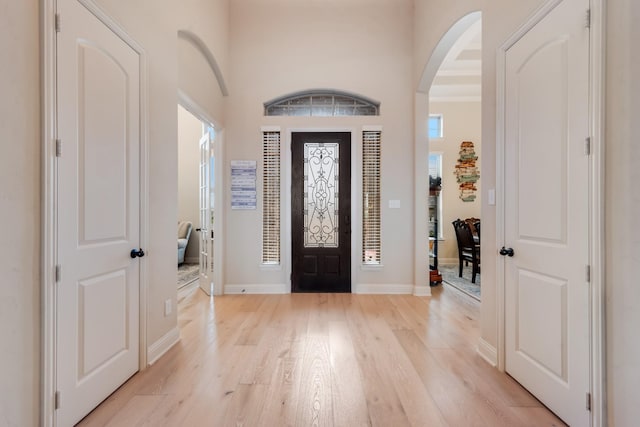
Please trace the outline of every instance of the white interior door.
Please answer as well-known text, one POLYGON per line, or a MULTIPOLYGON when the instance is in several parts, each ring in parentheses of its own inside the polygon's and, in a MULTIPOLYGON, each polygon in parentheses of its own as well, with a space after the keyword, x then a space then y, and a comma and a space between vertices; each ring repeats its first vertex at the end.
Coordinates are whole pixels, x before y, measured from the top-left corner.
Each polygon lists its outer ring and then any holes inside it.
POLYGON ((58 244, 57 256, 61 274, 57 285, 56 326, 56 386, 60 397, 56 418, 57 426, 74 425, 139 369, 139 313, 140 259, 131 257, 132 249, 138 249, 140 236, 139 164, 140 158, 140 57, 135 51, 76 0, 58 0, 58 8, 63 26, 57 37, 58 135, 62 143, 61 156, 58 160, 58 198, 57 202, 58 244))
POLYGON ((505 245, 509 247, 501 252, 505 256, 505 298, 506 370, 568 424, 576 426, 589 426, 589 417, 585 399, 589 388, 589 291, 585 271, 589 261, 588 195, 589 169, 585 141, 589 135, 588 110, 589 31, 586 26, 585 13, 589 6, 588 0, 563 0, 506 52, 505 123, 505 245))
POLYGON ((213 250, 212 237, 213 229, 212 225, 211 210, 211 154, 212 140, 211 135, 206 126, 203 126, 204 132, 200 141, 199 190, 199 251, 200 249, 199 262, 200 276, 199 283, 202 290, 208 295, 212 294, 213 250))

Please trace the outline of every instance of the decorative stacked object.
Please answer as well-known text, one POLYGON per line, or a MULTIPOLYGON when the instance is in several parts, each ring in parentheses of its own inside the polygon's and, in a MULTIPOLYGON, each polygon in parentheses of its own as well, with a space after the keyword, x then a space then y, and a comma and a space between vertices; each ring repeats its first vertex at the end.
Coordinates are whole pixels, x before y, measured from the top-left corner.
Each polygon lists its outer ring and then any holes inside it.
POLYGON ((463 141, 460 147, 459 156, 454 173, 456 176, 460 191, 460 199, 464 202, 471 202, 475 201, 477 188, 475 184, 478 180, 480 176, 476 163, 478 158, 475 152, 473 141, 463 141))

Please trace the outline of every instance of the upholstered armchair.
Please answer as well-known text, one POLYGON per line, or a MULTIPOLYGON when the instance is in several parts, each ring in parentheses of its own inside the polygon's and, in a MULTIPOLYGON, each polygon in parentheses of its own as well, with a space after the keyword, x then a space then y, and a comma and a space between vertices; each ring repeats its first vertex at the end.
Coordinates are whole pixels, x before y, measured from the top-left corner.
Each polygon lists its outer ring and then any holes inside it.
POLYGON ((178 245, 178 264, 182 264, 184 261, 186 249, 192 229, 192 223, 187 221, 178 221, 178 239, 177 243, 178 245))

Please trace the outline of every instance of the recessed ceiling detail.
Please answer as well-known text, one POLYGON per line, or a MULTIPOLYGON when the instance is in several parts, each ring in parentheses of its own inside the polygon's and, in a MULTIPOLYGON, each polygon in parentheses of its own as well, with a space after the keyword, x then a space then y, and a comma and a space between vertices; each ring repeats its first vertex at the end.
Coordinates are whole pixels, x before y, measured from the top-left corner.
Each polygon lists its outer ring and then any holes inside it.
POLYGON ((479 102, 481 98, 481 71, 482 41, 481 37, 482 31, 481 20, 474 24, 464 33, 460 37, 452 47, 444 59, 434 79, 429 94, 430 102, 479 102))

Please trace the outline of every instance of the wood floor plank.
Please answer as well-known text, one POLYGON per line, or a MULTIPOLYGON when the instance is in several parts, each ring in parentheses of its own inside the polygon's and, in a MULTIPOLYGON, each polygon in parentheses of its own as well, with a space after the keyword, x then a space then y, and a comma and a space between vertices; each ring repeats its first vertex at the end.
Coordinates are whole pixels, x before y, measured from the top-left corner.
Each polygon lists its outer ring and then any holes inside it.
POLYGON ((460 377, 440 366, 437 360, 432 356, 430 352, 412 331, 401 331, 394 331, 402 346, 410 357, 419 375, 449 424, 455 426, 517 426, 516 421, 506 406, 497 406, 485 398, 467 378, 460 377), (464 402, 464 411, 460 410, 461 402, 464 402))
POLYGON ((333 417, 331 371, 329 347, 327 339, 317 333, 310 335, 307 340, 307 346, 302 360, 301 379, 297 412, 295 425, 332 426, 333 417))
POLYGON ((381 341, 379 336, 372 329, 372 324, 378 316, 375 304, 370 296, 360 295, 355 299, 355 303, 347 313, 348 324, 351 331, 357 358, 360 368, 371 424, 375 426, 382 426, 411 425, 395 386, 396 373, 390 366, 383 364, 382 359, 389 350, 389 345, 384 348, 380 348, 381 341))
POLYGON ((299 426, 488 426, 563 426, 561 421, 511 378, 489 366, 477 354, 479 306, 475 300, 441 286, 433 289, 433 296, 325 294, 253 295, 206 296, 196 285, 179 290, 178 322, 182 340, 152 366, 134 376, 81 422, 80 426, 299 426))
POLYGON ((532 427, 566 427, 568 426, 546 408, 541 406, 536 407, 514 407, 510 409, 518 416, 521 426, 532 427))
POLYGON ((389 348, 400 348, 400 344, 396 338, 392 326, 398 326, 395 315, 386 311, 379 312, 377 308, 380 302, 388 302, 387 298, 380 299, 379 296, 374 296, 368 305, 367 300, 361 300, 366 312, 376 312, 376 316, 368 319, 367 323, 375 339, 372 344, 377 348, 374 350, 379 366, 385 367, 390 374, 390 380, 396 393, 400 400, 403 410, 410 425, 415 426, 429 425, 434 427, 446 425, 444 418, 434 399, 424 385, 406 353, 401 351, 388 351, 389 348))
POLYGON ((235 391, 227 409, 225 419, 222 425, 227 426, 246 426, 250 427, 257 426, 267 396, 265 391, 267 387, 261 384, 240 384, 235 391))
POLYGON ((329 338, 332 392, 333 418, 333 426, 367 426, 371 424, 369 418, 363 384, 348 325, 346 319, 339 321, 334 320, 329 323, 329 338))
POLYGON ((153 412, 162 404, 166 397, 165 395, 135 395, 129 402, 110 422, 106 424, 106 427, 125 425, 134 426, 142 426, 153 412))
POLYGON ((295 426, 298 403, 300 396, 299 390, 301 381, 302 357, 291 357, 279 358, 274 373, 273 378, 266 392, 269 397, 265 402, 263 413, 260 420, 259 425, 266 426, 295 426))

